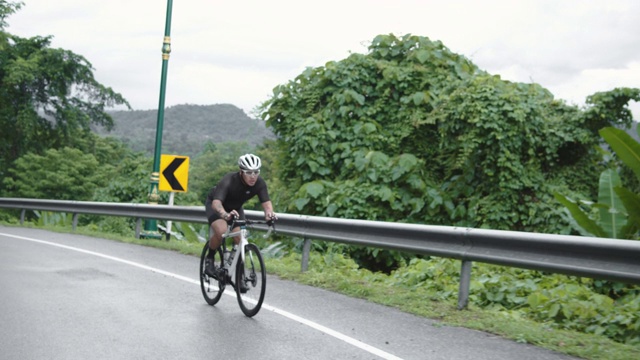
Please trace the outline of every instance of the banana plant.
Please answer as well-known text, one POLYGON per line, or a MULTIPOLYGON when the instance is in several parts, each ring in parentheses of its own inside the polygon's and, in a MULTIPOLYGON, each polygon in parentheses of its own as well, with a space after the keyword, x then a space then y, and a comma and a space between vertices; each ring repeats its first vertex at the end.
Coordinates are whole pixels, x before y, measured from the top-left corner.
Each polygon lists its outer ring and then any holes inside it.
POLYGON ((608 169, 601 173, 599 183, 598 202, 582 201, 578 203, 558 193, 554 194, 555 198, 567 208, 579 227, 587 233, 597 237, 620 238, 624 238, 624 227, 627 222, 626 212, 622 202, 615 190, 621 183, 619 176, 614 170, 608 169), (589 209, 598 209, 598 214, 597 221, 591 218, 590 214, 582 210, 580 204, 589 209))
MULTIPOLYGON (((636 176, 640 179, 640 143, 639 143, 623 130, 612 127, 605 127, 599 131, 600 134, 616 154, 620 160, 634 172, 636 176)), ((640 136, 640 126, 637 130, 640 136)))
MULTIPOLYGON (((599 184, 598 203, 592 203, 583 200, 582 204, 591 209, 597 209, 599 214, 597 221, 593 219, 574 201, 558 193, 554 194, 555 198, 567 208, 579 227, 585 232, 597 237, 604 237, 624 239, 635 239, 640 228, 640 196, 623 187, 618 174, 611 168, 601 173, 599 184)), ((607 127, 600 130, 600 134, 623 163, 632 169, 640 180, 640 144, 624 131, 613 127, 607 127)))
POLYGON ((627 236, 623 231, 623 227, 627 222, 627 218, 624 206, 618 194, 615 189, 621 186, 621 181, 617 172, 611 168, 602 172, 600 176, 599 187, 598 202, 597 206, 599 213, 599 217, 601 225, 605 232, 610 238, 623 238, 627 236))
MULTIPOLYGON (((605 140, 623 163, 632 170, 640 181, 640 144, 624 131, 613 127, 607 127, 600 130, 600 134, 605 140)), ((614 189, 621 200, 628 215, 628 223, 630 235, 636 234, 640 228, 640 195, 620 186, 614 189)), ((640 126, 635 129, 640 136, 640 126)))

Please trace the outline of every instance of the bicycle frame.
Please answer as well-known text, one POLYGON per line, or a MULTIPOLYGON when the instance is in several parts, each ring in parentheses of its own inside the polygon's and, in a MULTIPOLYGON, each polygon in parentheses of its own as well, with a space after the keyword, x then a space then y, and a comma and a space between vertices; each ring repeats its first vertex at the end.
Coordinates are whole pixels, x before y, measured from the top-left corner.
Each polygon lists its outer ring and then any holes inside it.
POLYGON ((240 230, 232 232, 232 225, 229 226, 226 232, 222 236, 223 241, 230 237, 233 238, 239 235, 241 239, 237 245, 237 249, 231 264, 229 265, 225 262, 223 262, 223 266, 227 269, 230 279, 235 279, 236 272, 238 260, 240 257, 244 262, 245 256, 245 246, 248 244, 246 222, 242 221, 244 222, 240 226, 240 230))
MULTIPOLYGON (((232 223, 228 225, 227 231, 222 236, 223 247, 228 238, 233 238, 240 235, 240 240, 237 245, 237 249, 231 264, 229 265, 223 260, 223 267, 227 269, 230 279, 235 279, 238 259, 245 260, 245 246, 249 243, 247 234, 248 232, 247 226, 250 224, 261 223, 269 224, 269 222, 255 221, 244 219, 234 219, 232 223), (240 227, 239 231, 231 231, 236 227, 240 227)), ((275 228, 271 224, 266 234, 263 237, 267 239, 275 228)))

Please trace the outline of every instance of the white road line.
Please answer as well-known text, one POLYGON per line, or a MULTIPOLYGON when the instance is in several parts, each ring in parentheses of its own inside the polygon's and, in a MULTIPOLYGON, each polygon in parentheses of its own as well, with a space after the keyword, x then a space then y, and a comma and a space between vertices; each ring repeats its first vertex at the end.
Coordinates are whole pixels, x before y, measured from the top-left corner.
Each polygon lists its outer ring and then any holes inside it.
MULTIPOLYGON (((273 312, 308 326, 370 353, 385 359, 401 360, 401 358, 336 331, 312 321, 293 314, 281 309, 263 303, 262 308, 273 312)), ((191 278, 186 277, 142 264, 100 253, 60 244, 10 234, 0 233, 1 236, 19 239, 57 247, 87 254, 122 263, 160 274, 200 286, 200 282, 191 278)), ((235 297, 235 294, 225 290, 225 294, 235 297)))

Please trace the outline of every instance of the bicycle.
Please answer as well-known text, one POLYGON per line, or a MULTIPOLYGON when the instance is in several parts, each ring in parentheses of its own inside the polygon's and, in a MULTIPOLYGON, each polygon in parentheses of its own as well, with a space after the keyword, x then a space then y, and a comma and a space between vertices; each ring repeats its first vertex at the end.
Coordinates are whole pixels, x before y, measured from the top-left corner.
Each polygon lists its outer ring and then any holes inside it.
POLYGON ((200 263, 200 281, 202 293, 207 303, 213 306, 218 302, 224 292, 227 285, 231 285, 235 291, 240 308, 247 317, 252 317, 258 313, 262 305, 266 289, 266 272, 263 258, 258 247, 248 241, 250 227, 255 224, 268 224, 268 231, 263 237, 267 238, 275 228, 274 220, 264 221, 259 220, 235 219, 228 221, 227 231, 222 235, 222 244, 215 252, 213 259, 216 269, 216 276, 210 276, 205 273, 205 262, 209 252, 209 241, 206 242, 202 251, 200 263), (228 239, 232 239, 237 235, 241 236, 239 244, 233 246, 233 250, 229 251, 226 245, 228 239), (241 228, 237 231, 231 231, 237 227, 241 228))

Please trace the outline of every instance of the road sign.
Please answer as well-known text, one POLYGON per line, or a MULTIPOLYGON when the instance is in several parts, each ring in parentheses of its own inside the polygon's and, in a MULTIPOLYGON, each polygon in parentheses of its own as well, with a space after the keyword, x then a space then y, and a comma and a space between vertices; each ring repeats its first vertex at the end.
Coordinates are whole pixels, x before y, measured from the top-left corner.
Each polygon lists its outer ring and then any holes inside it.
POLYGON ((188 175, 189 157, 185 156, 171 155, 166 155, 162 154, 160 164, 161 174, 159 182, 159 191, 186 192, 188 185, 188 175))

